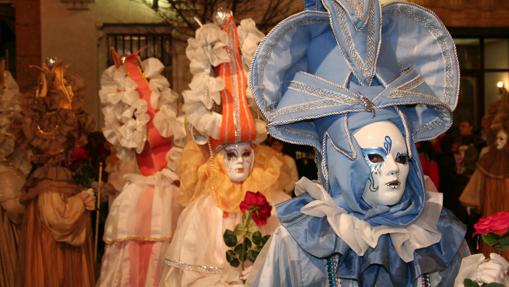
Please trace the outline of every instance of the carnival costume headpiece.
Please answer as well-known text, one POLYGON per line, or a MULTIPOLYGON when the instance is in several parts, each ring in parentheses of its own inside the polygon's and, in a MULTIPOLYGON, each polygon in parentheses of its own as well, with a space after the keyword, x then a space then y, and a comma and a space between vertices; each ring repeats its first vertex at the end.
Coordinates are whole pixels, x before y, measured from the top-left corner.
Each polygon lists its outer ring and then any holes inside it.
MULTIPOLYGON (((347 213, 375 228, 410 228, 424 212, 426 201, 422 173, 415 148, 414 142, 432 139, 448 129, 452 123, 452 113, 457 103, 459 84, 459 69, 454 42, 445 27, 431 11, 410 3, 392 3, 381 7, 378 0, 324 0, 320 1, 305 1, 305 11, 292 16, 277 25, 259 46, 253 62, 250 81, 254 96, 261 111, 268 121, 268 130, 272 136, 287 142, 312 146, 316 149, 321 181, 332 209, 347 213), (391 206, 369 206, 362 197, 370 170, 353 135, 361 127, 377 121, 390 121, 398 127, 405 139, 411 161, 405 192, 399 203, 391 206)), ((344 233, 333 231, 326 218, 305 215, 300 210, 315 198, 304 194, 278 207, 278 215, 282 223, 302 249, 318 258, 323 258, 336 254, 343 254, 343 262, 337 273, 344 277, 357 280, 363 284, 388 284, 376 281, 388 274, 400 286, 407 286, 421 274, 443 270, 459 248, 463 236, 441 237, 435 226, 427 230, 431 234, 428 242, 410 243, 406 253, 398 244, 405 245, 413 239, 396 242, 395 237, 383 236, 362 248, 343 237, 344 233), (422 265, 426 257, 436 261, 436 265, 422 265), (401 279, 394 279, 395 274, 400 274, 401 279)), ((442 233, 446 225, 441 220, 437 227, 442 233)), ((317 213, 327 212, 327 206, 317 213)))
POLYGON ((183 109, 192 128, 194 141, 200 145, 209 144, 209 152, 188 141, 178 172, 181 178, 181 203, 186 206, 202 195, 212 194, 218 207, 227 212, 239 212, 239 204, 247 191, 259 191, 269 198, 273 198, 275 194, 292 184, 290 178, 284 178, 282 170, 283 162, 269 147, 258 145, 253 148, 249 144, 262 142, 266 136, 265 122, 260 119, 247 82, 252 58, 257 47, 264 35, 256 27, 253 19, 243 19, 237 27, 231 12, 220 9, 216 14, 216 22, 203 25, 197 30, 195 38, 189 39, 186 54, 190 60, 190 68, 193 78, 189 85, 190 89, 183 92, 185 102, 183 109), (235 172, 226 162, 234 162, 227 159, 223 153, 228 145, 237 152, 244 148, 249 151, 249 159, 244 160, 245 165, 240 172, 235 172))
POLYGON ((82 104, 85 94, 85 86, 83 81, 78 77, 68 72, 68 66, 61 63, 54 58, 50 58, 40 66, 32 66, 40 71, 38 84, 35 90, 25 94, 21 111, 15 120, 13 125, 20 131, 16 138, 17 142, 32 151, 31 159, 33 163, 52 165, 67 165, 68 154, 73 148, 83 146, 87 143, 87 135, 95 128, 95 123, 83 109, 82 104))
POLYGON ((166 167, 174 168, 186 135, 182 116, 177 116, 177 101, 178 95, 170 89, 168 80, 161 74, 165 66, 156 58, 149 58, 140 62, 138 53, 134 53, 122 58, 116 51, 112 49, 112 56, 115 64, 104 71, 101 80, 101 88, 99 92, 105 123, 103 130, 105 138, 116 147, 117 154, 122 160, 135 155, 142 174, 150 175, 166 167))
MULTIPOLYGON (((191 61, 190 68, 193 78, 189 85, 190 89, 183 92, 185 103, 183 108, 191 125, 198 133, 195 137, 205 136, 214 149, 226 144, 261 141, 266 137, 266 131, 263 121, 255 120, 250 102, 252 97, 248 86, 247 79, 250 69, 249 65, 258 44, 264 36, 256 27, 252 19, 243 19, 237 28, 233 16, 228 11, 220 10, 216 14, 217 23, 205 24, 197 30, 195 38, 189 39, 186 54, 191 61), (219 108, 221 112, 215 111, 219 108)), ((201 144, 206 143, 203 139, 201 144)))

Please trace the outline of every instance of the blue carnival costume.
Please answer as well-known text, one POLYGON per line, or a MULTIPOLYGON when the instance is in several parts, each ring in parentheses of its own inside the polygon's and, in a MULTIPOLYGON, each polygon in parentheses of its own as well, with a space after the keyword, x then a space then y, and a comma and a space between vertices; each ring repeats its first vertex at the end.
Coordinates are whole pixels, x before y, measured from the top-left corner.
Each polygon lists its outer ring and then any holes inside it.
POLYGON ((447 130, 452 125, 452 111, 456 107, 459 85, 459 69, 454 42, 442 23, 431 11, 410 3, 393 3, 380 7, 378 0, 306 0, 306 10, 288 18, 276 26, 259 47, 252 65, 250 82, 257 104, 268 121, 270 135, 287 142, 311 146, 316 149, 321 185, 302 179, 296 188, 297 198, 278 206, 278 213, 282 226, 276 231, 256 262, 247 284, 253 286, 452 286, 462 258, 468 253, 464 240, 464 227, 452 214, 442 208, 441 194, 426 192, 415 142, 432 139, 447 130), (352 135, 360 128, 377 121, 389 121, 397 126, 405 138, 410 159, 405 193, 398 204, 390 206, 371 206, 361 198, 371 171, 352 135))

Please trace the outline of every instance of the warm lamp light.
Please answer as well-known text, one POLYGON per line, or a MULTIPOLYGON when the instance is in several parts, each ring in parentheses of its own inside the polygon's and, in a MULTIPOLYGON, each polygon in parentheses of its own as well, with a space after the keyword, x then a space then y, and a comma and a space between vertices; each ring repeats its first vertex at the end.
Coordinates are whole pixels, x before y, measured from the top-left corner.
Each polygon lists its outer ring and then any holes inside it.
POLYGON ((504 82, 502 81, 500 81, 496 83, 497 88, 503 88, 504 86, 504 82))

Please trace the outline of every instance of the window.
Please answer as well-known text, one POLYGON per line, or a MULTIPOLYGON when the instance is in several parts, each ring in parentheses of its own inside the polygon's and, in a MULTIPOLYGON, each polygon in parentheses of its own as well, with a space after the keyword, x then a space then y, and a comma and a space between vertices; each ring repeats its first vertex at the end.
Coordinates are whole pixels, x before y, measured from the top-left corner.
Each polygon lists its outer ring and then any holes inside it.
POLYGON ((454 119, 456 123, 464 119, 470 119, 476 128, 480 128, 480 122, 482 117, 488 110, 491 105, 498 100, 501 94, 497 84, 503 83, 504 87, 509 90, 509 31, 502 29, 451 29, 451 33, 455 40, 461 72, 460 89, 460 99, 456 110, 454 113, 454 119))
POLYGON ((105 25, 104 30, 106 36, 107 50, 107 66, 113 65, 113 61, 109 49, 114 47, 120 55, 127 55, 141 49, 140 56, 143 59, 154 57, 160 60, 165 67, 164 74, 169 81, 172 82, 172 39, 170 31, 166 25, 140 25, 130 24, 128 25, 105 25))

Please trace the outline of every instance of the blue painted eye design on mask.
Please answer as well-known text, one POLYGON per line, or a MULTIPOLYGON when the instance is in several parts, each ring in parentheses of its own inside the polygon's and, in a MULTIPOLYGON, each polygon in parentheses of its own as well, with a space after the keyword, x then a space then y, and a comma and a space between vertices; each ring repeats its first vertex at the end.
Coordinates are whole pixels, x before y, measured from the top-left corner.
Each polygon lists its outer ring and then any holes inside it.
MULTIPOLYGON (((384 163, 392 148, 392 139, 387 135, 384 140, 384 147, 377 147, 371 148, 361 149, 363 156, 369 166, 372 173, 376 173, 379 172, 384 163)), ((402 154, 398 152, 395 158, 395 162, 402 164, 407 164, 409 160, 408 154, 402 154)))
POLYGON ((386 136, 384 142, 384 147, 377 147, 371 148, 361 149, 363 156, 369 166, 372 173, 378 172, 381 168, 387 156, 392 148, 392 139, 388 136, 386 136))
POLYGON ((409 160, 409 158, 408 154, 402 154, 398 152, 395 158, 395 161, 398 163, 403 164, 407 164, 409 160))

